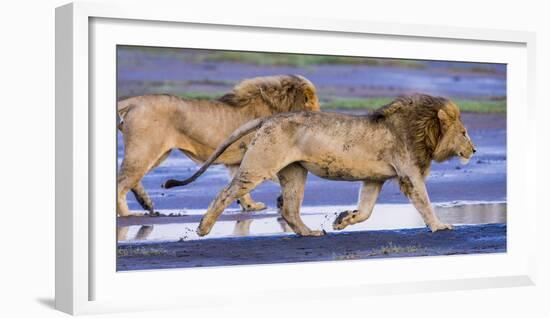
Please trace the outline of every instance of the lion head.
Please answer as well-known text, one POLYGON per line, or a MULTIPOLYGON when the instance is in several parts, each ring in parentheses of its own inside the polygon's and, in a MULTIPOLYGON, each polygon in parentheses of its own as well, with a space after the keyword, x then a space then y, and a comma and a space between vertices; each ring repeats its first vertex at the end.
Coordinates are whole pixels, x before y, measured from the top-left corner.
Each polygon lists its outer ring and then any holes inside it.
POLYGON ((440 123, 441 136, 434 151, 433 156, 434 160, 441 162, 453 156, 458 156, 462 164, 467 164, 472 156, 476 151, 475 147, 469 136, 467 131, 460 118, 460 113, 458 108, 452 101, 447 101, 443 107, 436 113, 440 123))
POLYGON ((302 76, 298 75, 279 75, 275 76, 258 77, 245 80, 236 85, 231 92, 219 98, 219 101, 235 107, 254 106, 254 107, 264 105, 268 107, 271 113, 306 110, 315 111, 319 111, 320 107, 315 87, 309 80, 302 76))
POLYGON ((459 108, 451 101, 446 98, 420 94, 400 97, 373 112, 370 116, 373 121, 391 123, 392 129, 405 138, 411 147, 417 164, 423 172, 429 167, 432 160, 441 162, 457 155, 463 164, 467 163, 476 150, 461 120, 459 108))

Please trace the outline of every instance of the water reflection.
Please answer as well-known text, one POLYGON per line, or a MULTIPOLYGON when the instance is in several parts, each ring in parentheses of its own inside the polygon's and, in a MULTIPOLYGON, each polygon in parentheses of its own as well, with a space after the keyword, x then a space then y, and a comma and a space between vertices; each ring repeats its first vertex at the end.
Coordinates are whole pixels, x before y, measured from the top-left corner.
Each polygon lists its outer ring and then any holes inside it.
POLYGON ((484 204, 473 204, 451 205, 434 206, 437 215, 448 223, 457 224, 473 224, 496 223, 506 223, 506 203, 486 203, 484 204))
MULTIPOLYGON (((244 220, 238 220, 235 222, 235 226, 233 230, 233 235, 236 236, 246 236, 251 234, 250 228, 251 224, 254 219, 248 219, 244 220)), ((281 217, 276 217, 276 221, 280 227, 280 232, 283 233, 289 232, 293 232, 292 230, 286 221, 281 217)))
POLYGON ((118 241, 139 240, 146 240, 152 232, 154 227, 153 225, 143 225, 139 226, 135 226, 139 228, 133 238, 129 239, 128 238, 128 233, 130 229, 130 226, 123 226, 117 227, 117 239, 118 241))
MULTIPOLYGON (((143 218, 148 224, 138 224, 124 225, 121 220, 117 229, 117 238, 119 242, 167 241, 190 240, 238 236, 280 235, 287 233, 294 233, 285 221, 274 211, 253 213, 231 213, 218 221, 213 228, 210 234, 204 238, 198 237, 195 231, 198 225, 199 219, 198 215, 182 217, 175 217, 167 219, 143 218), (150 223, 159 220, 157 225, 150 223)), ((443 222, 457 225, 465 224, 506 223, 506 203, 473 203, 466 204, 454 203, 434 206, 436 213, 443 222)), ((425 226, 418 212, 409 204, 381 204, 376 206, 371 218, 365 222, 349 226, 345 231, 355 231, 410 228, 416 228, 425 226)), ((320 207, 303 207, 302 212, 302 217, 305 223, 312 228, 333 232, 331 224, 338 213, 353 208, 352 206, 322 206, 320 207)))

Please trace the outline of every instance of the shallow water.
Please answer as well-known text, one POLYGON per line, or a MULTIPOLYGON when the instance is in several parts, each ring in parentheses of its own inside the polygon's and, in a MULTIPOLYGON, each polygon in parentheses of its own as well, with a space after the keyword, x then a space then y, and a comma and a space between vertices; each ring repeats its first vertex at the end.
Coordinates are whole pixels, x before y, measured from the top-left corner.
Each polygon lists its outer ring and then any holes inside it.
MULTIPOLYGON (((235 210, 225 211, 215 225, 210 234, 205 237, 198 237, 195 231, 204 210, 189 210, 181 212, 181 216, 166 218, 136 218, 126 226, 124 220, 119 221, 118 234, 119 243, 135 243, 189 240, 201 240, 213 238, 244 236, 291 235, 292 231, 276 210, 271 209, 265 211, 249 213, 245 213, 235 210), (155 225, 155 219, 160 223, 155 225)), ((456 202, 434 205, 436 213, 443 222, 457 225, 499 223, 506 223, 506 203, 500 202, 456 202)), ((425 226, 419 214, 411 204, 377 204, 372 215, 367 221, 347 227, 344 231, 387 230, 409 228, 421 228, 425 226)), ((305 223, 312 229, 323 229, 327 232, 337 232, 332 229, 332 222, 341 211, 353 210, 356 206, 317 206, 315 207, 303 207, 301 214, 305 223)), ((166 210, 160 213, 168 214, 175 211, 166 210)))

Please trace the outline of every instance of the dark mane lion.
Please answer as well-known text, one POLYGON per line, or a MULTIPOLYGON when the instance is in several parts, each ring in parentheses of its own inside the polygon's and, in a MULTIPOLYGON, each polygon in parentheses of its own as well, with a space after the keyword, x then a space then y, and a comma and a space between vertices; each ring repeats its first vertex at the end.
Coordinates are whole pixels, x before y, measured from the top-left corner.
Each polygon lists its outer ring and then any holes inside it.
MULTIPOLYGON (((422 94, 415 94, 415 95, 399 97, 389 104, 379 108, 368 115, 373 121, 390 125, 396 132, 407 138, 409 143, 414 145, 414 152, 416 163, 423 173, 429 167, 432 160, 441 161, 448 159, 452 154, 448 153, 439 153, 437 157, 434 155, 442 133, 441 125, 438 115, 439 110, 451 102, 446 98, 433 96, 422 94)), ((459 119, 459 114, 458 109, 453 108, 449 115, 454 119, 459 119)))
POLYGON ((409 198, 432 231, 452 229, 452 225, 442 223, 435 214, 431 205, 425 183, 431 160, 442 161, 454 156, 459 157, 466 164, 476 150, 461 120, 458 107, 448 99, 423 95, 414 95, 399 98, 366 116, 354 116, 324 112, 293 112, 250 121, 235 131, 219 146, 194 175, 184 180, 168 180, 165 184, 166 188, 188 184, 194 181, 201 174, 234 143, 243 136, 253 133, 253 139, 233 180, 218 195, 210 205, 199 226, 197 233, 202 236, 208 234, 220 214, 235 198, 248 193, 264 181, 276 175, 281 183, 283 195, 282 216, 291 228, 299 235, 308 236, 324 235, 323 231, 310 229, 301 219, 299 213, 308 172, 329 180, 362 181, 357 210, 343 212, 334 220, 333 229, 340 230, 351 224, 362 222, 369 218, 384 182, 394 179, 398 181, 401 191, 409 198))

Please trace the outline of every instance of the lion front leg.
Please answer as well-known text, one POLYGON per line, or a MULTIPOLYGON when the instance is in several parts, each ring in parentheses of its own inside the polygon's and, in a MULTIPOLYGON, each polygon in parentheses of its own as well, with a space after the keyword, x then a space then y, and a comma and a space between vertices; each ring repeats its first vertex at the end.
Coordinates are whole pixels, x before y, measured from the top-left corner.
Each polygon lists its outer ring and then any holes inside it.
POLYGON ((156 213, 155 214, 153 203, 146 191, 141 182, 138 182, 131 190, 135 197, 137 202, 142 206, 142 208, 148 211, 150 216, 158 216, 158 212, 156 213))
POLYGON ((365 181, 362 185, 359 194, 359 198, 358 209, 353 211, 345 211, 340 213, 333 223, 333 230, 341 230, 350 225, 362 222, 368 219, 372 213, 375 203, 378 197, 382 187, 383 182, 369 182, 365 181))
POLYGON ((399 184, 402 192, 410 199, 412 203, 421 215, 425 223, 431 230, 433 232, 440 230, 450 230, 453 228, 451 224, 445 224, 440 221, 436 215, 430 202, 424 180, 420 176, 416 177, 402 176, 404 177, 399 177, 399 184))

